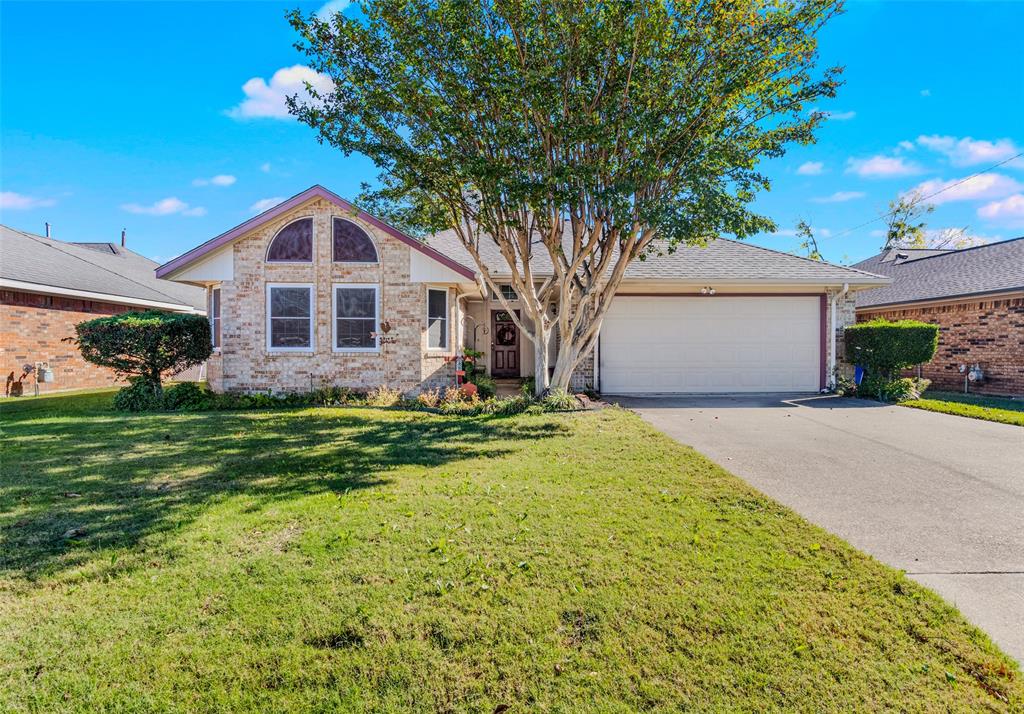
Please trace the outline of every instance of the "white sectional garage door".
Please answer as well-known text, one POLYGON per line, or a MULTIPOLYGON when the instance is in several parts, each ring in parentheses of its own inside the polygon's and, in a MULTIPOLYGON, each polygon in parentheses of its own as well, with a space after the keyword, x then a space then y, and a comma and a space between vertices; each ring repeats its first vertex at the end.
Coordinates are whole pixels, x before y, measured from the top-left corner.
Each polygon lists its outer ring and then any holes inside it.
POLYGON ((606 394, 818 391, 820 382, 821 318, 819 296, 737 297, 623 297, 615 298, 603 323, 600 339, 600 389, 606 394))

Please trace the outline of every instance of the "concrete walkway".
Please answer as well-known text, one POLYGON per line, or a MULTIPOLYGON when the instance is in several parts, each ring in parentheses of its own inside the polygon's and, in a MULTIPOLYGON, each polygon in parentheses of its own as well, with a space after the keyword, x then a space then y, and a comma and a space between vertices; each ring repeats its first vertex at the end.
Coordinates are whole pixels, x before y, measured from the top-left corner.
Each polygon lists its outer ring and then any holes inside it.
POLYGON ((763 395, 759 396, 628 398, 615 399, 668 435, 700 451, 768 495, 941 594, 994 639, 1003 650, 1024 664, 1024 428, 864 401, 831 397, 763 395))

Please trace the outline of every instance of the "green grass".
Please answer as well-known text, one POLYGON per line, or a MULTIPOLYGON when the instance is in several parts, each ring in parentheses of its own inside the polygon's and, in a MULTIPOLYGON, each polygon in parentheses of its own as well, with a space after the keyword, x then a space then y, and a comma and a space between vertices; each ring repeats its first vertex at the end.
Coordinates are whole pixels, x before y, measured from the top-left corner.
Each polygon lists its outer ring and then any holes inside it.
POLYGON ((903 402, 903 406, 1020 426, 1024 426, 1024 401, 1004 398, 943 392, 929 392, 925 398, 903 402))
POLYGON ((0 712, 375 711, 545 711, 1019 711, 1024 702, 1020 670, 939 597, 796 516, 693 451, 657 433, 626 410, 471 420, 369 408, 234 413, 122 415, 90 396, 67 399, 50 412, 4 410, 0 486, 0 712))

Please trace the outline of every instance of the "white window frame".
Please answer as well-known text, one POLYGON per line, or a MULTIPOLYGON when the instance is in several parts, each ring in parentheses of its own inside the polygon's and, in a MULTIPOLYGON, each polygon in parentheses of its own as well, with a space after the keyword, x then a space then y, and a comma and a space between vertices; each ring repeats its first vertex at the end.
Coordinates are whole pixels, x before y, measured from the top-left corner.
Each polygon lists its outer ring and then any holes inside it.
POLYGON ((450 351, 451 341, 450 329, 451 315, 450 290, 446 287, 429 287, 428 285, 426 294, 425 317, 425 330, 427 334, 427 344, 426 349, 431 352, 442 353, 446 353, 450 351), (442 347, 432 347, 429 342, 430 312, 430 291, 442 292, 442 290, 445 294, 445 306, 444 325, 445 345, 442 347))
POLYGON ((315 286, 311 283, 285 283, 275 282, 266 284, 265 316, 266 346, 268 352, 277 353, 314 353, 316 348, 315 335, 316 311, 316 303, 315 286), (310 318, 309 337, 310 347, 272 347, 271 322, 272 318, 271 311, 271 296, 273 288, 306 288, 309 292, 310 318))
POLYGON ((492 290, 492 299, 495 301, 499 301, 499 293, 509 302, 515 302, 519 301, 519 297, 514 287, 509 283, 502 283, 498 284, 498 292, 496 293, 492 290), (507 288, 515 297, 510 297, 504 296, 504 290, 507 288))
POLYGON ((333 283, 331 289, 332 313, 331 317, 332 349, 334 353, 380 353, 380 314, 381 310, 380 293, 380 286, 376 283, 333 283), (337 311, 337 293, 339 288, 352 288, 373 289, 375 296, 375 315, 373 332, 377 334, 374 338, 374 347, 359 348, 337 347, 337 322, 338 318, 337 311))
POLYGON ((214 352, 220 352, 223 340, 223 331, 221 331, 221 345, 216 344, 217 329, 219 325, 222 330, 223 298, 222 286, 218 285, 210 287, 209 296, 209 318, 211 329, 211 345, 214 352), (214 293, 219 293, 219 304, 214 298, 214 293), (218 311, 215 314, 215 305, 218 311))
POLYGON ((264 263, 268 265, 315 265, 317 252, 316 247, 316 220, 313 214, 296 217, 289 221, 275 232, 274 235, 267 244, 264 255, 264 263), (311 257, 309 261, 289 261, 269 260, 269 254, 270 249, 280 233, 286 228, 296 222, 307 219, 311 219, 311 257))
POLYGON ((330 234, 331 261, 333 265, 360 266, 381 266, 381 260, 380 248, 371 232, 364 226, 346 216, 332 215, 330 222, 331 229, 330 234), (351 223, 361 229, 368 237, 374 249, 377 259, 376 261, 343 261, 335 260, 334 251, 334 233, 333 228, 335 219, 339 219, 351 223))

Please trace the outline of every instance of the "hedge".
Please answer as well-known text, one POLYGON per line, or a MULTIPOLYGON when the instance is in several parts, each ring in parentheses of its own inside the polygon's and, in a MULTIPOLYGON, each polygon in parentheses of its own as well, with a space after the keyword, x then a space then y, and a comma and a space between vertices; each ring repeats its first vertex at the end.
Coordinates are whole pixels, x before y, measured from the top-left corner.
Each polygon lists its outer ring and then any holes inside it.
POLYGON ((847 360, 864 368, 868 374, 890 381, 898 377, 900 371, 930 361, 935 354, 938 345, 939 329, 937 325, 911 320, 904 320, 891 322, 882 318, 846 327, 844 337, 847 360))

